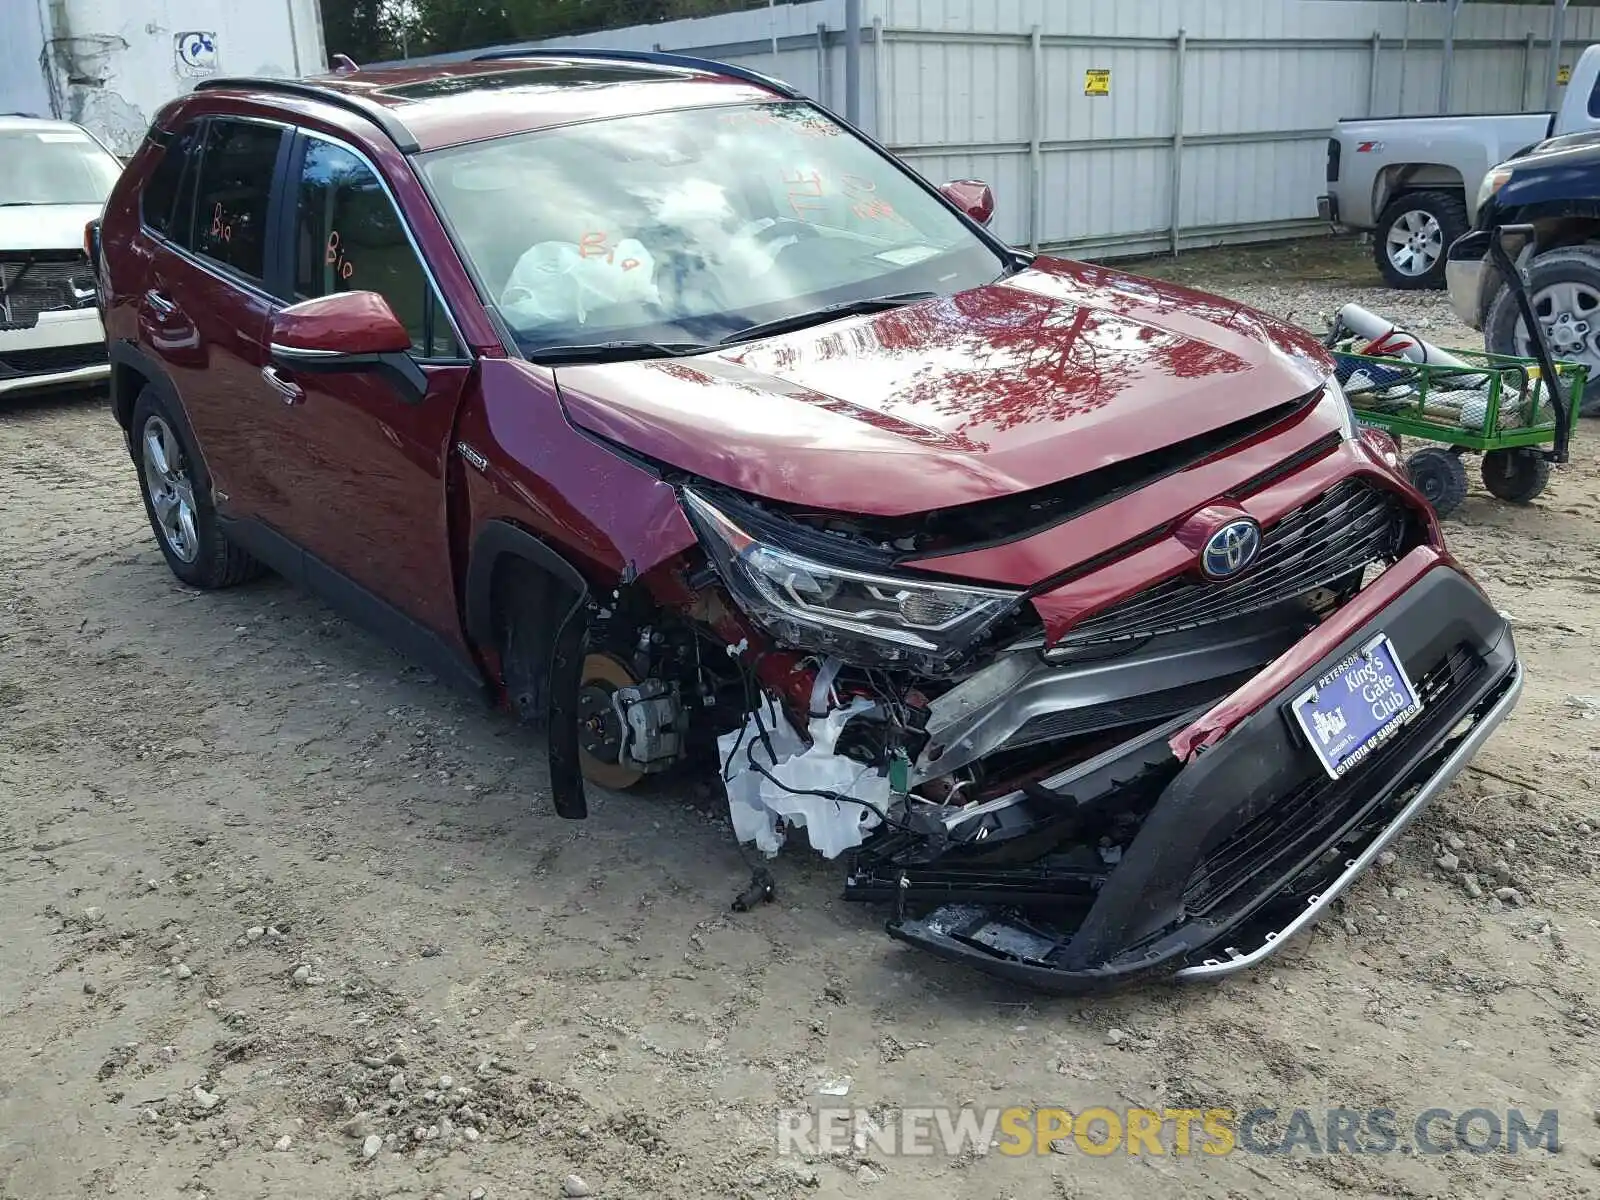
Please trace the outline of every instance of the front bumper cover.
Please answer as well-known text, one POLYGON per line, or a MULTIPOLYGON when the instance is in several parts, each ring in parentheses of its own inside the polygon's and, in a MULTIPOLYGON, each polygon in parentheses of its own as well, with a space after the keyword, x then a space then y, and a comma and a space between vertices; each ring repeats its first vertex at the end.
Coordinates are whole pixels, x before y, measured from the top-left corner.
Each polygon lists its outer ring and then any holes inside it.
POLYGON ((1209 979, 1251 966, 1316 919, 1451 780, 1516 703, 1522 676, 1509 626, 1467 578, 1442 560, 1358 623, 1219 740, 1182 764, 1168 757, 1169 776, 1119 861, 1101 873, 1055 868, 1048 848, 1024 865, 963 861, 958 855, 858 858, 845 895, 896 903, 888 934, 944 958, 1044 990, 1069 993, 1155 976, 1209 979), (1322 770, 1283 708, 1308 682, 1377 633, 1388 634, 1424 698, 1424 712, 1344 779, 1333 781, 1322 770))
POLYGON ((110 370, 103 329, 97 310, 90 308, 40 313, 35 323, 27 328, 0 328, 0 395, 51 388, 89 386, 109 378, 110 370))

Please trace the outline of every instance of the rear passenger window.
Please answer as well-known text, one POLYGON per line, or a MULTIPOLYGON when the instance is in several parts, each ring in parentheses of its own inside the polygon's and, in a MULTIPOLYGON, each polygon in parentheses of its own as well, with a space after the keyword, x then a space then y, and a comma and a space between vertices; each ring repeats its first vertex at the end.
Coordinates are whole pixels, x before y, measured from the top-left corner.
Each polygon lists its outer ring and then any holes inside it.
POLYGON ((314 137, 308 137, 297 191, 293 289, 299 301, 350 290, 369 290, 381 294, 411 333, 413 352, 424 358, 452 358, 461 355, 449 323, 405 231, 401 218, 372 169, 352 152, 314 137))
POLYGON ((148 180, 140 198, 142 222, 157 234, 186 245, 190 242, 189 218, 192 213, 192 205, 179 203, 179 197, 192 197, 194 179, 193 168, 201 138, 202 124, 193 121, 170 138, 148 180))
POLYGON ((201 159, 195 198, 193 250, 252 279, 263 279, 267 213, 278 152, 284 131, 280 127, 217 119, 210 122, 201 159))

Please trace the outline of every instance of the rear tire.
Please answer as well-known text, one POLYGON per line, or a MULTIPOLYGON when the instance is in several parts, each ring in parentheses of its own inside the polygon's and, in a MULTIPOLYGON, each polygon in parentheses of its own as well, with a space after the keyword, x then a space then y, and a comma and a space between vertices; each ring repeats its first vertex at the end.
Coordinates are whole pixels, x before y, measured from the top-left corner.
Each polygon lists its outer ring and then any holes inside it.
POLYGON ((1462 195, 1444 191, 1423 191, 1405 193, 1391 201, 1380 215, 1374 235, 1374 259, 1389 287, 1406 290, 1441 289, 1445 286, 1446 253, 1452 243, 1471 229, 1462 195))
POLYGON ((1414 486, 1426 497, 1438 516, 1443 517, 1456 509, 1464 501, 1468 488, 1467 471, 1459 455, 1449 450, 1436 447, 1427 447, 1412 454, 1405 460, 1406 468, 1414 486))
POLYGON ((185 584, 207 590, 231 587, 261 575, 265 567, 227 539, 219 524, 212 497, 211 478, 186 426, 153 388, 145 387, 135 401, 131 423, 131 447, 142 496, 155 538, 172 573, 185 584))
MULTIPOLYGON (((1585 364, 1590 371, 1579 413, 1584 416, 1600 416, 1600 365, 1600 302, 1600 279, 1600 245, 1563 246, 1538 255, 1529 263, 1527 289, 1537 315, 1548 325, 1561 324, 1564 332, 1571 330, 1564 347, 1553 337, 1551 348, 1556 359, 1585 364), (1588 326, 1579 334, 1577 326, 1588 326)), ((1502 286, 1489 306, 1484 328, 1486 348, 1492 353, 1536 357, 1516 303, 1508 287, 1502 286)))
POLYGON ((1484 484, 1487 490, 1499 499, 1514 503, 1527 504, 1544 492, 1548 484, 1551 468, 1550 462, 1537 451, 1524 447, 1487 452, 1482 459, 1481 471, 1484 484))

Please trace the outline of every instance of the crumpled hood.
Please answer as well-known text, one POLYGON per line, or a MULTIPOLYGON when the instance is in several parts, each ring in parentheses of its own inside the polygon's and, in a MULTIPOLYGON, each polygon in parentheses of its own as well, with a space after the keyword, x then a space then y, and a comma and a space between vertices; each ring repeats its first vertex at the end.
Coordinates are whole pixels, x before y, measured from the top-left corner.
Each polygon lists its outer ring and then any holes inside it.
POLYGON ((1326 378, 1332 364, 1314 337, 1234 302, 1095 266, 1040 258, 1033 267, 999 284, 691 358, 559 367, 555 373, 569 417, 577 425, 687 472, 773 500, 834 511, 884 516, 911 514, 1030 490, 1198 435, 1307 394, 1326 378))
POLYGON ((0 207, 0 252, 40 250, 82 250, 86 223, 101 215, 102 206, 98 204, 40 204, 0 207))

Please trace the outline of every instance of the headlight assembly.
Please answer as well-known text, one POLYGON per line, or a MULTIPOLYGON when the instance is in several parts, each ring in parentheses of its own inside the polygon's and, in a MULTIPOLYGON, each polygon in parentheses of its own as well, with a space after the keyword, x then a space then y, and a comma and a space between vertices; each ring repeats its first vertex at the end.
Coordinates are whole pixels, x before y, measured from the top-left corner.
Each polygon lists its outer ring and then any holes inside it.
POLYGON ((960 657, 971 644, 1018 605, 1021 592, 932 582, 909 576, 876 574, 840 567, 763 542, 745 531, 704 496, 687 487, 681 493, 687 513, 722 580, 740 607, 786 645, 840 656, 862 665, 900 664, 936 673, 960 657))
POLYGON ((1501 165, 1493 168, 1485 174, 1480 184, 1476 199, 1475 210, 1481 210, 1485 203, 1503 187, 1511 178, 1513 172, 1511 168, 1501 165))
POLYGON ((1324 386, 1324 397, 1321 403, 1331 405, 1338 415, 1344 440, 1348 441, 1353 440, 1359 435, 1360 429, 1354 410, 1345 394, 1341 385, 1336 377, 1330 376, 1324 386))

